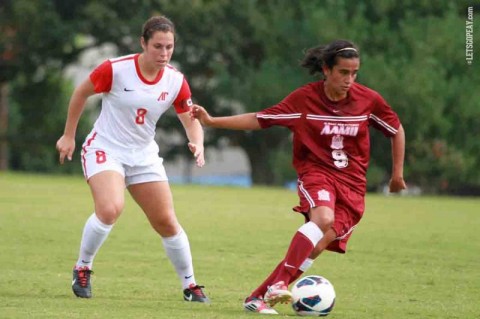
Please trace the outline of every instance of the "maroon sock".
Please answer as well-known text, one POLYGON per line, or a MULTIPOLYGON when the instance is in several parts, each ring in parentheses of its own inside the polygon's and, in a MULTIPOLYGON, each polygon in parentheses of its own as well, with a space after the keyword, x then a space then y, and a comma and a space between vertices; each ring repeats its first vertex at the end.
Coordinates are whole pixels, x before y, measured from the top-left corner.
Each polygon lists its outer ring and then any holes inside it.
POLYGON ((283 263, 280 264, 280 268, 278 269, 278 273, 272 283, 283 281, 287 284, 291 282, 293 277, 296 275, 299 268, 307 257, 309 257, 314 248, 314 246, 310 240, 302 232, 297 232, 294 236, 292 240, 283 263))
POLYGON ((283 265, 284 261, 283 259, 277 266, 274 270, 269 276, 259 287, 254 290, 250 296, 252 297, 263 298, 263 297, 266 292, 268 288, 273 282, 272 282, 275 277, 276 277, 278 272, 280 268, 283 265))
POLYGON ((290 278, 290 282, 287 284, 290 284, 294 282, 299 278, 301 277, 304 272, 302 270, 298 269, 296 273, 290 278))

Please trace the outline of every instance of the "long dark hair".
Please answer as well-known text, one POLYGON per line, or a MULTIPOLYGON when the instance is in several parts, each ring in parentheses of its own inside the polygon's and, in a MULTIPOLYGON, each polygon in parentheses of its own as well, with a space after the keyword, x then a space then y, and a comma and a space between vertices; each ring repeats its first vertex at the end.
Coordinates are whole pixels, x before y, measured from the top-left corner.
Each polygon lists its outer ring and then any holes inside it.
POLYGON ((301 66, 309 70, 309 74, 314 75, 319 74, 323 74, 322 66, 326 66, 330 69, 337 64, 337 57, 348 58, 360 58, 359 51, 355 44, 346 40, 336 40, 326 45, 322 45, 317 47, 311 48, 307 50, 303 59, 301 62, 301 66))

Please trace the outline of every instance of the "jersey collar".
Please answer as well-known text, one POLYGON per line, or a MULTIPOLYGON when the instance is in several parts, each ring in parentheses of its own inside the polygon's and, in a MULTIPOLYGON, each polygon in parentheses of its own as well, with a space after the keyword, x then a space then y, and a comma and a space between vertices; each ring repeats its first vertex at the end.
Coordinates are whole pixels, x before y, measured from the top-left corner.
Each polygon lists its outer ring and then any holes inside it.
POLYGON ((140 69, 138 60, 140 55, 139 53, 134 56, 135 66, 137 74, 143 83, 150 85, 153 85, 159 82, 163 75, 164 71, 165 68, 160 69, 155 79, 152 81, 147 80, 142 74, 140 70, 140 69))

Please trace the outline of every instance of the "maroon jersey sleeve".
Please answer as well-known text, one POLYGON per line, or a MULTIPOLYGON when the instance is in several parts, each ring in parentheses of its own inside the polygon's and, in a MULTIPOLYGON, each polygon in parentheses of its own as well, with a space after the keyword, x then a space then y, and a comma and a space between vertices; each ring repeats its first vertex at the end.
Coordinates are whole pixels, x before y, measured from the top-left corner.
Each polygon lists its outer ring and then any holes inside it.
POLYGON ((396 135, 397 131, 401 124, 397 114, 396 114, 384 99, 378 94, 377 94, 374 101, 374 105, 372 113, 370 115, 369 121, 371 125, 382 132, 385 136, 390 137, 396 135))
POLYGON ((107 60, 98 66, 92 71, 90 75, 90 79, 94 86, 95 93, 103 93, 111 91, 113 72, 111 61, 107 60))
POLYGON ((279 103, 261 111, 256 114, 257 119, 259 123, 262 128, 266 128, 277 125, 278 126, 283 126, 291 128, 297 123, 301 117, 302 113, 298 110, 297 106, 302 105, 303 95, 301 90, 297 89, 290 94, 279 103))
POLYGON ((184 77, 183 82, 181 88, 177 97, 173 103, 175 110, 177 114, 183 113, 189 111, 192 104, 190 87, 186 79, 184 77))

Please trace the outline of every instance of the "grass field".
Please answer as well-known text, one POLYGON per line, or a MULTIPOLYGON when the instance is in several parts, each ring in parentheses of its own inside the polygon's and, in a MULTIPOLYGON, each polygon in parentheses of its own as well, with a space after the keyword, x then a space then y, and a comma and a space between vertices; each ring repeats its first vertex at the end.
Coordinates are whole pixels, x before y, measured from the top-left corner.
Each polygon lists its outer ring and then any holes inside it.
MULTIPOLYGON (((198 283, 205 285, 212 305, 183 303, 179 282, 165 254, 160 240, 150 227, 145 217, 128 195, 125 210, 96 259, 93 280, 94 298, 87 300, 75 298, 70 290, 71 270, 77 256, 80 237, 85 220, 92 213, 92 203, 88 187, 81 177, 61 177, 14 174, 0 174, 0 318, 253 318, 257 315, 244 313, 241 302, 263 279, 283 256, 291 237, 303 220, 289 209, 297 203, 296 193, 280 188, 242 188, 187 186, 172 186, 177 214, 190 239, 198 283)), ((334 284, 337 294, 336 307, 328 318, 336 319, 409 318, 480 318, 480 199, 423 197, 387 197, 368 194, 365 218, 352 236, 346 255, 327 253, 320 257, 307 273, 326 276, 334 284)), ((288 305, 276 307, 283 317, 296 317, 288 305)))

